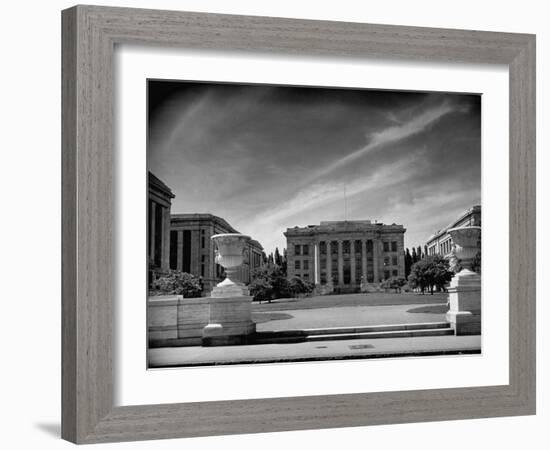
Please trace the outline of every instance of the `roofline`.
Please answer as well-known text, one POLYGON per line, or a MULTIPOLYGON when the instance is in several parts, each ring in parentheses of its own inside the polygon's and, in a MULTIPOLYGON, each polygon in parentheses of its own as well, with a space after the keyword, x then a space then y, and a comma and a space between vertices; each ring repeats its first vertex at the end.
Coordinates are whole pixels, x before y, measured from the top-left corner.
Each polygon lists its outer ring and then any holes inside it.
POLYGON ((171 189, 159 178, 150 171, 148 171, 148 187, 156 189, 164 194, 169 196, 171 198, 175 198, 175 195, 171 189))
POLYGON ((184 219, 205 220, 212 220, 217 222, 221 225, 229 229, 230 232, 235 233, 241 233, 233 227, 223 218, 210 213, 178 213, 176 214, 171 214, 171 220, 175 219, 179 219, 186 220, 184 219))
MULTIPOLYGON (((170 214, 170 221, 179 219, 186 220, 211 220, 219 223, 217 224, 228 229, 232 233, 241 233, 233 227, 223 218, 210 213, 179 213, 175 214, 170 214)), ((261 250, 264 249, 260 242, 252 238, 249 242, 251 245, 255 246, 261 250)))

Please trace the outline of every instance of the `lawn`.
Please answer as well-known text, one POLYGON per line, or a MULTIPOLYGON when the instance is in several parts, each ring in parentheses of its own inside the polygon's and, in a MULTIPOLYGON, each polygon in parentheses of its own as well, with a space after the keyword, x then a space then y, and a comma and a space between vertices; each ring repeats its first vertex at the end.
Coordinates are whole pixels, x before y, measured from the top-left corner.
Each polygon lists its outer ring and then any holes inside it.
POLYGON ((404 293, 400 294, 392 293, 371 293, 367 294, 349 294, 317 296, 301 298, 286 298, 273 300, 271 303, 265 302, 260 303, 256 302, 252 303, 252 312, 275 311, 281 311, 326 308, 339 307, 362 306, 416 305, 439 304, 447 302, 448 294, 440 293, 429 294, 425 295, 413 293, 404 293))

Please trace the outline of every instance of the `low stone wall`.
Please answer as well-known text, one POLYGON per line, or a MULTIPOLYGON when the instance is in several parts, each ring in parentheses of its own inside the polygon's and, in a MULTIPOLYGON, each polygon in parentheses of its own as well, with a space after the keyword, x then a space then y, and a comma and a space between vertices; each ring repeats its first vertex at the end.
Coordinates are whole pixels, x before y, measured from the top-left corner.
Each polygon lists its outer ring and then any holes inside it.
POLYGON ((183 298, 179 301, 177 313, 178 345, 201 345, 203 328, 209 323, 209 297, 201 297, 199 298, 183 298))
POLYGON ((147 305, 148 309, 147 314, 148 338, 149 348, 172 346, 201 345, 202 337, 202 329, 208 324, 209 314, 209 298, 205 297, 195 298, 184 298, 181 296, 157 296, 149 297, 147 305))

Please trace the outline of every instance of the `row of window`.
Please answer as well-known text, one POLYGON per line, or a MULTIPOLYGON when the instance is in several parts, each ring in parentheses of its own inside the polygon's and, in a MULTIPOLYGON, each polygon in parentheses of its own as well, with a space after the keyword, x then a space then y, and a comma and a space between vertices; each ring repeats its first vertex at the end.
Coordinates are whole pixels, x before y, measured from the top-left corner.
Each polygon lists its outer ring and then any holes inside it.
POLYGON ((451 239, 447 239, 445 242, 439 243, 439 251, 437 251, 437 243, 432 246, 428 248, 428 255, 434 255, 437 253, 442 254, 440 255, 445 255, 451 252, 453 244, 451 239))
MULTIPOLYGON (((295 270, 309 270, 309 260, 304 260, 296 259, 294 262, 294 266, 295 270)), ((398 266, 399 263, 397 255, 392 257, 385 257, 383 262, 384 266, 384 267, 393 266, 398 266)), ((368 261, 372 261, 372 258, 369 258, 368 261)), ((332 265, 335 266, 337 265, 332 265)))
MULTIPOLYGON (((309 255, 309 244, 294 244, 294 255, 309 255)), ((397 241, 383 241, 383 252, 397 252, 398 248, 397 241)), ((344 253, 350 253, 351 249, 351 241, 347 240, 342 242, 342 249, 344 253)), ((354 249, 356 253, 361 253, 362 245, 362 241, 356 239, 354 249)), ((320 254, 327 254, 327 242, 320 242, 320 254)), ((366 244, 366 252, 372 253, 373 243, 370 239, 366 244)), ((331 241, 331 254, 337 253, 337 244, 335 241, 331 241)))

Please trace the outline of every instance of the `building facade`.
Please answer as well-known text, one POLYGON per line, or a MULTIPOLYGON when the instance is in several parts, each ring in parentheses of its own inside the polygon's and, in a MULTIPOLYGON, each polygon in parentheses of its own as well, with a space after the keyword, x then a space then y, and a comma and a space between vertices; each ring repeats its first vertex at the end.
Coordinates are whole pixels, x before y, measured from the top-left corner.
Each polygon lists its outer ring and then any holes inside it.
POLYGON ((148 176, 148 207, 147 244, 149 276, 149 283, 155 277, 166 272, 169 268, 170 236, 170 225, 171 203, 173 198, 175 197, 170 188, 149 171, 148 176))
MULTIPOLYGON (((467 210, 456 219, 444 228, 439 230, 426 241, 427 255, 429 256, 438 254, 444 256, 450 254, 453 246, 452 238, 447 231, 452 228, 467 226, 481 226, 481 205, 476 205, 467 210)), ((477 244, 481 249, 481 241, 477 244)))
MULTIPOLYGON (((208 292, 224 277, 223 268, 215 262, 215 252, 214 243, 209 239, 212 235, 224 233, 239 233, 231 225, 222 218, 209 214, 173 214, 171 217, 169 263, 170 269, 186 272, 202 278, 204 290, 208 292)), ((253 270, 261 266, 263 249, 258 241, 251 240, 245 252, 244 263, 239 270, 238 276, 241 282, 247 283, 251 281, 251 274, 253 270)))
POLYGON ((405 276, 404 253, 404 234, 406 230, 402 225, 373 223, 369 220, 360 220, 356 221, 325 221, 317 225, 289 228, 284 234, 287 240, 287 274, 289 279, 297 277, 315 284, 319 292, 358 292, 362 285, 378 283, 385 279, 405 276))

